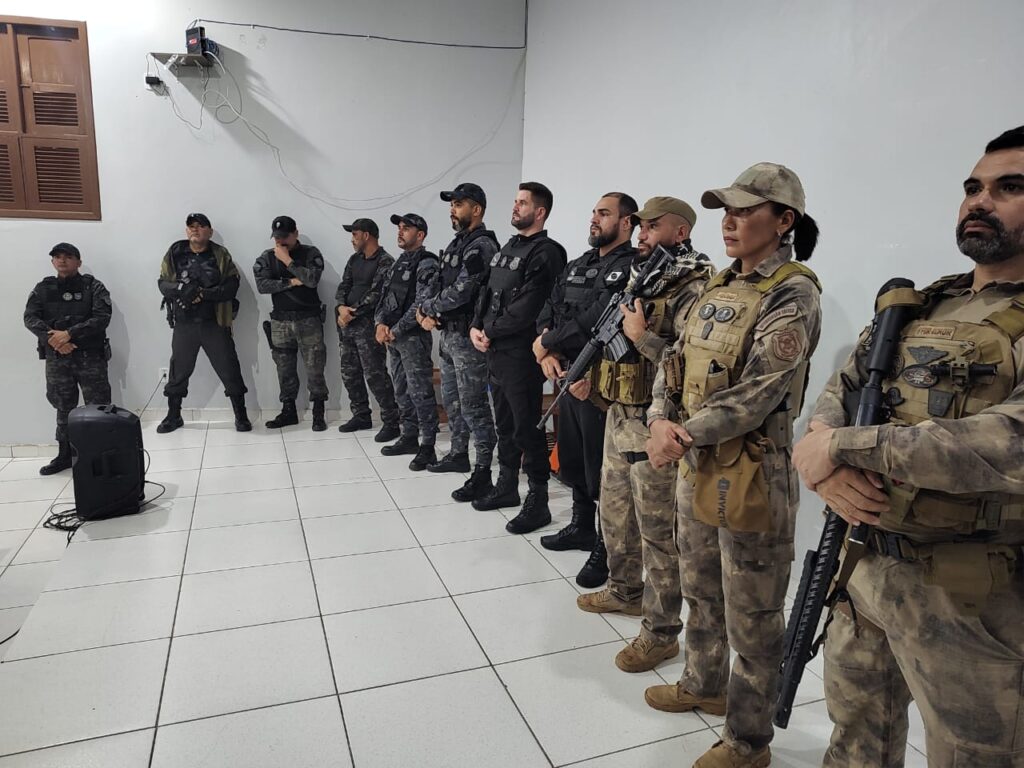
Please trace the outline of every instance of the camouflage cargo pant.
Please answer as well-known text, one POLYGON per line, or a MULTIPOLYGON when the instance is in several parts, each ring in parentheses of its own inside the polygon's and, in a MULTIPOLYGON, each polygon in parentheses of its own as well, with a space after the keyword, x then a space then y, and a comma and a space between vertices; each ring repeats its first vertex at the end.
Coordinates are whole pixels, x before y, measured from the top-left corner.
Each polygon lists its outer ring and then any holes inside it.
POLYGON ((79 388, 86 404, 110 404, 111 396, 106 355, 104 351, 74 351, 70 355, 62 356, 48 350, 45 366, 46 390, 47 401, 57 410, 56 439, 60 442, 67 441, 67 424, 70 411, 79 405, 79 388))
POLYGON ((360 320, 339 329, 340 362, 342 379, 347 392, 353 417, 370 419, 371 413, 367 388, 367 383, 380 408, 382 421, 385 426, 398 426, 399 414, 391 379, 388 373, 386 348, 375 341, 375 328, 373 322, 360 320))
POLYGON ((650 433, 644 422, 644 408, 613 404, 607 413, 601 481, 600 521, 608 553, 609 589, 622 600, 633 601, 642 596, 642 636, 655 643, 668 644, 679 635, 682 628, 680 613, 682 602, 679 577, 679 558, 674 539, 675 513, 674 499, 677 470, 674 464, 657 470, 645 459, 640 460, 629 454, 643 454, 650 433), (645 568, 647 573, 646 582, 642 576, 645 568))
POLYGON ((293 401, 298 397, 299 381, 297 369, 297 358, 301 352, 306 374, 310 401, 327 400, 328 390, 325 378, 326 350, 323 332, 323 325, 319 316, 295 320, 271 320, 271 336, 273 344, 272 357, 277 367, 281 402, 293 401))
POLYGON ((430 334, 414 331, 398 339, 389 346, 388 362, 401 422, 401 433, 403 437, 419 435, 420 444, 434 445, 438 428, 437 402, 433 387, 433 365, 431 356, 432 346, 430 334))
POLYGON ((680 683, 687 691, 704 696, 728 695, 728 705, 723 740, 742 752, 763 747, 773 739, 772 721, 785 628, 784 603, 794 551, 795 516, 799 498, 796 475, 787 452, 766 455, 763 465, 768 485, 772 519, 769 533, 736 532, 710 526, 695 519, 692 507, 693 489, 688 480, 681 477, 677 485, 677 544, 679 552, 681 590, 689 609, 685 630, 684 669, 680 683), (736 654, 730 674, 729 648, 736 654))
POLYGON ((474 466, 490 468, 497 439, 488 392, 488 369, 486 355, 475 349, 466 333, 456 330, 442 330, 439 342, 441 387, 442 401, 447 414, 451 438, 452 453, 459 454, 468 453, 469 437, 472 432, 476 452, 474 466))
POLYGON ((868 554, 857 564, 848 586, 859 621, 856 628, 848 614, 836 612, 825 642, 825 688, 829 714, 835 726, 823 766, 903 767, 908 727, 907 709, 911 698, 917 702, 925 727, 929 767, 1016 768, 1024 765, 1024 622, 1024 578, 1019 566, 1009 586, 991 594, 979 615, 963 615, 941 587, 925 584, 927 565, 868 554))

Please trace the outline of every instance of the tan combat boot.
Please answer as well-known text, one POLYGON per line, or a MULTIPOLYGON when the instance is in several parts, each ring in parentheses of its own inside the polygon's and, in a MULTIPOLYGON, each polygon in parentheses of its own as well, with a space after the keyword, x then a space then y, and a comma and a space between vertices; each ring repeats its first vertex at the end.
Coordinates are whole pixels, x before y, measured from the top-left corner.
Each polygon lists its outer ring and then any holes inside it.
POLYGON ((641 603, 639 599, 633 602, 626 602, 613 595, 607 588, 597 592, 582 594, 577 597, 577 605, 582 611, 597 613, 610 613, 617 612, 632 616, 641 616, 641 603))
POLYGON ((631 641, 630 645, 620 651, 615 658, 616 666, 623 671, 632 673, 652 670, 663 661, 677 656, 679 652, 679 643, 674 639, 670 644, 655 643, 646 638, 639 636, 631 641))
POLYGON ((645 699, 648 705, 657 710, 668 712, 687 712, 698 708, 709 714, 720 716, 725 716, 727 702, 725 694, 717 697, 700 697, 687 691, 680 683, 670 685, 658 685, 647 688, 645 692, 645 699))
POLYGON ((767 768, 771 763, 771 752, 768 746, 745 755, 736 749, 726 744, 722 740, 717 743, 694 763, 693 768, 767 768))

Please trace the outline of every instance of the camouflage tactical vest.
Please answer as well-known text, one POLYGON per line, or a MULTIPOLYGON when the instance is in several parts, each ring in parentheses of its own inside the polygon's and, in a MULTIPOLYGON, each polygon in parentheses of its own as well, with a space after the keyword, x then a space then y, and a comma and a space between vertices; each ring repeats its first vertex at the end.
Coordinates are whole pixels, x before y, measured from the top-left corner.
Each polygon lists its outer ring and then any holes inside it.
MULTIPOLYGON (((655 363, 634 352, 623 361, 617 362, 603 358, 599 361, 594 374, 595 386, 601 397, 608 401, 630 406, 650 405, 652 398, 656 368, 655 363)), ((693 281, 709 279, 711 266, 709 262, 698 262, 697 266, 689 271, 655 297, 641 299, 649 330, 671 344, 675 340, 674 317, 669 314, 668 307, 693 281)))
MULTIPOLYGON (((1006 307, 974 322, 920 318, 905 326, 892 372, 883 384, 894 424, 911 426, 930 419, 957 419, 974 415, 1007 399, 1017 383, 1012 345, 1024 335, 1024 294, 1009 298, 1006 307)), ((882 514, 882 529, 911 535, 914 539, 934 541, 1000 529, 1007 521, 1024 519, 1024 497, 998 493, 961 495, 923 489, 886 480, 892 511, 882 514)), ((928 302, 933 302, 957 276, 941 279, 923 291, 928 302)))

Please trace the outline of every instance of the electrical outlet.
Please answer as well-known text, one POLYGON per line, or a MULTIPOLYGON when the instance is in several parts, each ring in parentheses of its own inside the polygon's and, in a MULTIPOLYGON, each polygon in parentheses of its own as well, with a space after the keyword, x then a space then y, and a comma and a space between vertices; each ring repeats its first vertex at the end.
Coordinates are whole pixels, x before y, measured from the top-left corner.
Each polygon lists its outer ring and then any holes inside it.
POLYGON ((162 367, 158 369, 161 382, 162 381, 166 381, 168 377, 169 373, 169 369, 166 367, 162 367))

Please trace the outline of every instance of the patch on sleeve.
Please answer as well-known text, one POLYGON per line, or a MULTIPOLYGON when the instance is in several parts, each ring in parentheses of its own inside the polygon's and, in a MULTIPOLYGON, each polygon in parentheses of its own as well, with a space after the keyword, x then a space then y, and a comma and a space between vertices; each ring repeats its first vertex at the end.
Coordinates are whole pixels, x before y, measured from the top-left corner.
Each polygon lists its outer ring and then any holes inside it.
POLYGON ((789 318, 797 316, 799 312, 798 306, 794 303, 782 307, 772 311, 763 317, 755 326, 755 331, 764 331, 774 323, 779 320, 785 318, 789 318))
POLYGON ((786 362, 792 362, 798 359, 803 349, 803 343, 800 335, 794 328, 791 328, 780 331, 773 335, 771 345, 772 353, 778 360, 786 362))

